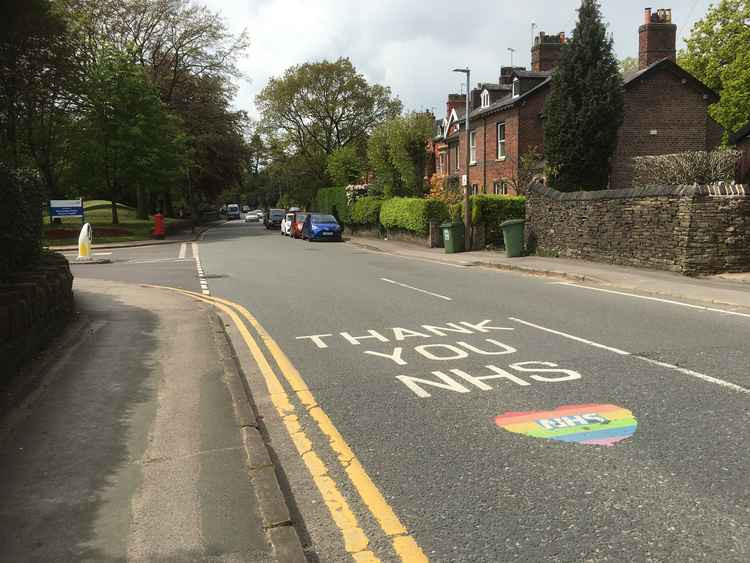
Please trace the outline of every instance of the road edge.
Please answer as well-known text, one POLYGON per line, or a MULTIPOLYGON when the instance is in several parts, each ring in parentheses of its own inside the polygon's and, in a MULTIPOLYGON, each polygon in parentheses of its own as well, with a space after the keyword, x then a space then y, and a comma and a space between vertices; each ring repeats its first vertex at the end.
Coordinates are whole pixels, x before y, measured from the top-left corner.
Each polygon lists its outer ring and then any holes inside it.
POLYGON ((245 451, 249 476, 253 483, 266 534, 278 561, 287 562, 307 562, 308 559, 292 516, 293 512, 277 475, 270 449, 264 437, 264 430, 256 415, 251 394, 246 382, 230 337, 220 316, 216 311, 210 310, 209 316, 219 353, 221 357, 226 380, 235 410, 236 417, 245 451))

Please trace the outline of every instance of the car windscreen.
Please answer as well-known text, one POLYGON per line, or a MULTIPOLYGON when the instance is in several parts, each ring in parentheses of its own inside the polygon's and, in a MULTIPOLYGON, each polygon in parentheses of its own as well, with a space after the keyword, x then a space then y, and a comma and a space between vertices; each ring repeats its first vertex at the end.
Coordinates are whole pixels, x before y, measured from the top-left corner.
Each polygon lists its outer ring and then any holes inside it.
POLYGON ((284 216, 283 212, 277 212, 271 211, 270 213, 270 217, 274 219, 280 219, 284 217, 284 216))
POLYGON ((306 218, 307 214, 305 213, 299 213, 297 214, 296 215, 296 219, 294 219, 298 222, 304 222, 306 218))
POLYGON ((310 220, 314 223, 337 223, 336 219, 332 215, 314 214, 310 220))
POLYGON ((239 210, 239 206, 235 205, 229 205, 227 208, 228 212, 238 212, 239 210))
POLYGON ((287 220, 290 221, 294 220, 294 214, 287 214, 286 217, 287 220))

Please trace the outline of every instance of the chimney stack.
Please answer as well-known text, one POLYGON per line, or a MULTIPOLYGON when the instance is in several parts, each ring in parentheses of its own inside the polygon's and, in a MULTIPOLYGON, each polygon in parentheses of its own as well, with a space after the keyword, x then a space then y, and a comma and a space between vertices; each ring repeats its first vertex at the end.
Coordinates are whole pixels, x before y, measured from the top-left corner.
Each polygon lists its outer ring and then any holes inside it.
POLYGON ((558 65, 561 55, 562 46, 566 41, 566 37, 564 32, 554 35, 548 35, 541 31, 538 36, 534 38, 534 43, 531 50, 532 65, 531 70, 537 72, 552 70, 558 65))
POLYGON ((446 116, 450 115, 453 109, 459 110, 465 107, 465 95, 461 94, 449 94, 448 99, 446 105, 446 116))
POLYGON ((671 9, 659 9, 654 13, 651 8, 645 8, 644 13, 644 23, 639 28, 639 69, 643 69, 660 60, 667 58, 676 62, 676 25, 671 22, 671 9))

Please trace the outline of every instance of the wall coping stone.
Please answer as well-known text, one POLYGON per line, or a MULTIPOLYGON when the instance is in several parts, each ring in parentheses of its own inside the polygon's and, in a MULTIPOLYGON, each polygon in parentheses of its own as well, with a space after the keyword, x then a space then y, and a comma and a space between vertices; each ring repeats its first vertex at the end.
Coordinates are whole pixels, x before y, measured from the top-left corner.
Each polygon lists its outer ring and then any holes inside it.
POLYGON ((632 188, 608 190, 568 192, 561 192, 537 182, 529 185, 526 192, 530 195, 538 195, 561 201, 583 201, 655 197, 731 196, 750 197, 750 187, 741 184, 727 183, 722 182, 708 185, 661 185, 641 186, 632 188))

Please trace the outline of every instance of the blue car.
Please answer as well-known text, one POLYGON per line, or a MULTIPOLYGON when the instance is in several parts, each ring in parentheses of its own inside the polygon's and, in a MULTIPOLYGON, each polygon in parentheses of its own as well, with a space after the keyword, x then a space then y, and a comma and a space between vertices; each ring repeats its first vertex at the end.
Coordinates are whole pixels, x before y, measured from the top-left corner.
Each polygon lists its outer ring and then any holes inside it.
POLYGON ((309 241, 322 240, 342 241, 342 227, 332 215, 324 214, 311 213, 306 216, 302 231, 302 238, 309 241))

